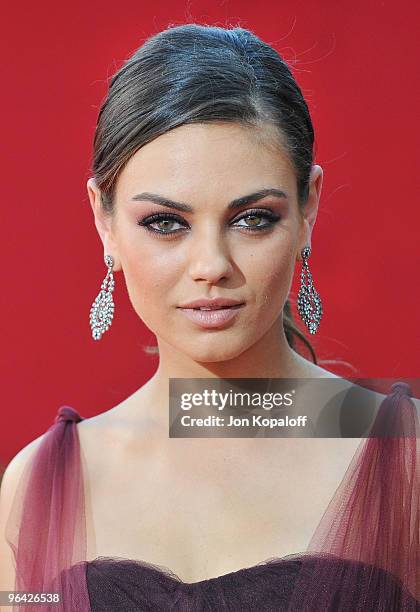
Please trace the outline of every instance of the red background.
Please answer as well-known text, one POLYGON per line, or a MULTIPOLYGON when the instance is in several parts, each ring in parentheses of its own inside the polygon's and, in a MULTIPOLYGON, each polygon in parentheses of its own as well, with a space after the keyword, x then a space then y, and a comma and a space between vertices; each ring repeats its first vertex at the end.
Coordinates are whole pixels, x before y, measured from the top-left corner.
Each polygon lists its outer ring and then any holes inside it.
MULTIPOLYGON (((310 264, 316 287, 322 297, 325 315, 317 335, 310 337, 321 360, 340 359, 352 365, 320 363, 343 377, 418 377, 419 317, 419 276, 418 131, 416 116, 419 88, 416 30, 420 5, 414 1, 397 4, 391 0, 250 2, 226 0, 186 3, 119 1, 57 3, 50 0, 40 3, 10 3, 3 12, 2 53, 3 94, 1 98, 3 123, 2 236, 2 346, 3 414, 0 441, 0 462, 7 463, 19 449, 50 426, 60 404, 72 405, 85 417, 112 408, 142 385, 155 371, 157 360, 142 353, 143 344, 154 344, 154 336, 137 317, 129 302, 122 274, 116 273, 115 318, 111 329, 97 344, 91 338, 88 313, 104 276, 103 249, 95 229, 85 185, 90 174, 91 148, 97 114, 109 77, 146 37, 164 28, 190 21, 226 26, 235 24, 250 29, 273 46, 289 61, 298 60, 294 72, 311 109, 317 137, 316 161, 324 168, 324 183, 310 264)), ((297 267, 293 289, 297 294, 300 271, 297 267)))

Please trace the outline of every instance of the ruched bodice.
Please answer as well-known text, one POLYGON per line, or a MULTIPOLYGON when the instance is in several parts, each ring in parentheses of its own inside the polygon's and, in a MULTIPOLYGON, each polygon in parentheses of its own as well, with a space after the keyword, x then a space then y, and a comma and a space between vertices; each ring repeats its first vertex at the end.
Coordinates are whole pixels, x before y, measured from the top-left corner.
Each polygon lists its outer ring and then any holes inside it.
POLYGON ((192 583, 185 583, 169 571, 141 561, 101 557, 89 562, 85 565, 91 612, 102 612, 108 610, 116 612, 165 611, 176 610, 180 612, 271 612, 307 610, 328 610, 332 612, 346 611, 405 610, 419 610, 414 600, 393 575, 378 567, 327 556, 308 556, 296 554, 263 562, 254 566, 192 583), (308 608, 306 582, 310 582, 311 571, 320 572, 321 563, 326 580, 313 591, 313 600, 308 608), (393 607, 383 608, 377 607, 379 593, 385 589, 393 607), (352 588, 343 588, 341 576, 351 579, 352 588), (332 590, 329 582, 331 576, 335 576, 335 585, 332 590))
POLYGON ((410 399, 411 389, 405 382, 396 382, 382 403, 374 426, 391 421, 399 437, 391 438, 374 437, 363 440, 343 480, 323 516, 307 550, 283 557, 267 559, 254 566, 192 583, 185 583, 170 569, 137 559, 102 557, 87 561, 85 504, 77 423, 84 419, 74 408, 62 405, 37 452, 32 465, 23 478, 8 527, 8 538, 17 562, 17 588, 30 591, 55 590, 63 595, 61 605, 22 606, 20 610, 39 612, 62 610, 68 612, 129 612, 178 610, 182 612, 214 611, 317 612, 400 611, 419 612, 420 525, 419 519, 420 471, 420 453, 418 441, 418 419, 415 405, 410 399))

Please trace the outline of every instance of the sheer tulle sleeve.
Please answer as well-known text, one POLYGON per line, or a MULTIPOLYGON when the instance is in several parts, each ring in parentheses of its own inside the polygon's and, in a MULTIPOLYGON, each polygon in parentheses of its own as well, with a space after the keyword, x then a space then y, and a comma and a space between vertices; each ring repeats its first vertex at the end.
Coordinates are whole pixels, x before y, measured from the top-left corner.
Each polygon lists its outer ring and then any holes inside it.
POLYGON ((15 590, 34 593, 61 592, 64 605, 15 605, 12 612, 45 612, 50 610, 72 612, 76 611, 90 612, 86 578, 86 527, 83 477, 78 434, 75 423, 83 419, 72 407, 62 406, 59 410, 52 426, 48 429, 31 462, 27 464, 16 492, 6 527, 6 536, 14 555, 16 571, 15 590), (65 572, 73 566, 72 572, 65 572))
POLYGON ((314 533, 302 562, 289 605, 289 611, 353 610, 400 611, 420 612, 420 471, 419 421, 416 406, 410 397, 411 389, 406 383, 397 382, 392 385, 391 392, 382 402, 368 437, 362 440, 341 482, 314 533))

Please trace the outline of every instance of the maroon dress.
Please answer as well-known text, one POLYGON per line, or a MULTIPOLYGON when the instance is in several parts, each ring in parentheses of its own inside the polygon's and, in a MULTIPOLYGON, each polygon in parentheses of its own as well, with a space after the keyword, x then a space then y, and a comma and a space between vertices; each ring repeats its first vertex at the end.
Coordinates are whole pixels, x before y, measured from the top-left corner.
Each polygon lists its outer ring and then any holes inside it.
POLYGON ((396 382, 381 404, 374 425, 390 424, 395 435, 363 438, 341 482, 322 517, 306 551, 279 558, 266 559, 259 564, 216 577, 192 583, 185 583, 169 569, 141 560, 107 557, 86 561, 86 525, 84 491, 77 423, 84 418, 70 406, 61 406, 55 419, 21 478, 7 524, 7 539, 13 551, 16 564, 16 590, 35 592, 61 592, 61 604, 14 605, 13 612, 91 612, 202 611, 327 612, 420 611, 420 463, 419 422, 410 387, 405 382, 396 382))

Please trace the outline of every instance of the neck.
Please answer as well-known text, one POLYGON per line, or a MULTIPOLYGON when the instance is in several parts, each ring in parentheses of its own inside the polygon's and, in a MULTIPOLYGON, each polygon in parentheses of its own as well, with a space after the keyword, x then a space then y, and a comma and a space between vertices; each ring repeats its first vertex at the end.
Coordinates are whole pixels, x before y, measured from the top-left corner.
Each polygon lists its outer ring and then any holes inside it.
POLYGON ((162 341, 158 341, 159 351, 159 364, 155 373, 152 377, 140 391, 146 392, 151 405, 167 405, 169 382, 169 378, 222 378, 226 379, 239 378, 288 378, 309 377, 313 375, 313 365, 293 350, 288 343, 284 332, 282 319, 279 319, 273 327, 256 343, 236 357, 226 360, 215 362, 198 362, 177 351, 171 346, 162 341))

